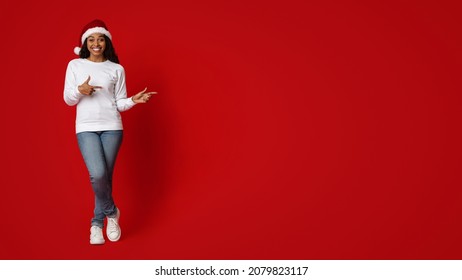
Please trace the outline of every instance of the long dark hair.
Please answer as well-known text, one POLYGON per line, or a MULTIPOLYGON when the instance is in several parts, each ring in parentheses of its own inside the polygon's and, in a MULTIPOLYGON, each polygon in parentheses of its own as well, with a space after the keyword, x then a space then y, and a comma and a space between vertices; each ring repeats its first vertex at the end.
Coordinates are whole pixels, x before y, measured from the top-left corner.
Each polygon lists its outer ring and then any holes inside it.
MULTIPOLYGON (((103 54, 105 58, 115 63, 120 64, 119 61, 118 57, 115 51, 115 49, 110 38, 105 35, 104 35, 106 46, 104 51, 103 54)), ((85 40, 80 51, 79 56, 81 58, 87 58, 90 56, 90 52, 87 47, 87 39, 85 39, 85 40)))

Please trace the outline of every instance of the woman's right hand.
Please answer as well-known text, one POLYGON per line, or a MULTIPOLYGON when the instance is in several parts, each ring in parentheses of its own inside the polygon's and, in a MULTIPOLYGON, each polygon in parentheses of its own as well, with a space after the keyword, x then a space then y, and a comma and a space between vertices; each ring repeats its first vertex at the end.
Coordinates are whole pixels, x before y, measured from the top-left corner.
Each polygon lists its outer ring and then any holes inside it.
POLYGON ((93 92, 97 89, 103 88, 100 86, 95 86, 89 85, 90 77, 90 75, 85 82, 81 85, 78 86, 78 89, 81 94, 88 95, 92 95, 93 92))

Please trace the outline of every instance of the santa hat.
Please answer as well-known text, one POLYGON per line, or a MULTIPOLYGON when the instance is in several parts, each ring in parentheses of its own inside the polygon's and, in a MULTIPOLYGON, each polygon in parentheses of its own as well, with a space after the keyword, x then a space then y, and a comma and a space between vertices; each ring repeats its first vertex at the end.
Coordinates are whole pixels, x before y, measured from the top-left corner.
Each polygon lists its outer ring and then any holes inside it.
POLYGON ((112 37, 108 29, 103 21, 96 19, 85 25, 81 33, 81 37, 79 38, 79 42, 77 47, 74 48, 74 54, 79 55, 82 46, 85 41, 91 34, 98 33, 104 34, 112 40, 112 37))

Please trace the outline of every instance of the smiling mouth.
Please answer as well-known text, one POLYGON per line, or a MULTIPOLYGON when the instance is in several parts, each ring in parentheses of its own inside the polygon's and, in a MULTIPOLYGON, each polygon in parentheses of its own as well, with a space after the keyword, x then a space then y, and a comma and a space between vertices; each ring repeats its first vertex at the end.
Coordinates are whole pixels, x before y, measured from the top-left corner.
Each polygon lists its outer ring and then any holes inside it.
POLYGON ((100 51, 102 49, 100 48, 92 48, 93 51, 100 51))

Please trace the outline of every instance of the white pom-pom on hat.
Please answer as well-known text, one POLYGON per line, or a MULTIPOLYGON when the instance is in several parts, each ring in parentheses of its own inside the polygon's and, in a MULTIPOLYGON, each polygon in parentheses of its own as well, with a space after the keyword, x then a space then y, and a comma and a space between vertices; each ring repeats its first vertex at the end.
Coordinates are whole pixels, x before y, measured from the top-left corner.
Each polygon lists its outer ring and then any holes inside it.
POLYGON ((74 53, 77 55, 81 54, 80 53, 81 48, 79 47, 75 47, 74 49, 74 53))
MULTIPOLYGON (((81 33, 81 35, 79 39, 79 46, 82 46, 85 41, 85 39, 94 33, 100 33, 105 35, 111 39, 112 41, 112 37, 106 26, 104 22, 98 19, 96 19, 85 25, 81 33)), ((79 55, 81 48, 82 47, 75 47, 73 52, 77 55, 79 55)))

